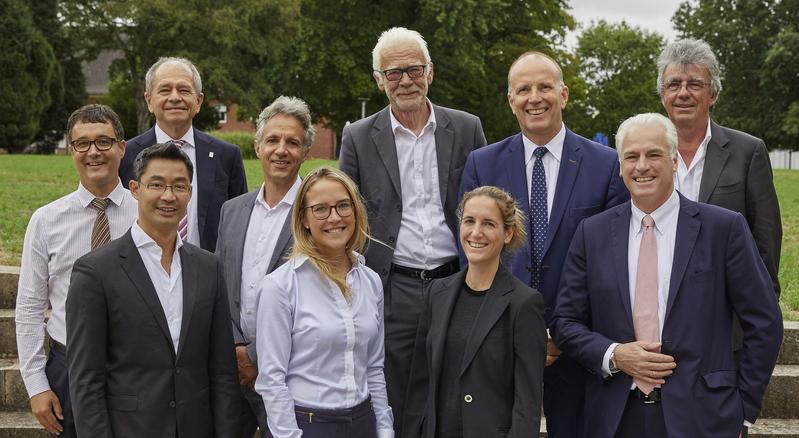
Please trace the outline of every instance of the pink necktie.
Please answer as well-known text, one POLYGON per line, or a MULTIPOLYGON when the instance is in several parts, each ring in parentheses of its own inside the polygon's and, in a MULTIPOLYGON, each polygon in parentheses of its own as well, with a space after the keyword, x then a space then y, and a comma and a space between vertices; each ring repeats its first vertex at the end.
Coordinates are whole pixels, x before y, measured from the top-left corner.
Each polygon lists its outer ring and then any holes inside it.
MULTIPOLYGON (((179 227, 178 231, 181 241, 186 241, 188 233, 188 213, 179 221, 179 227)), ((184 140, 180 139, 178 140, 172 140, 172 142, 176 144, 185 152, 186 144, 184 140)))
MULTIPOLYGON (((636 340, 648 342, 659 342, 658 292, 657 245, 654 230, 654 219, 649 215, 645 215, 642 220, 644 229, 641 241, 637 267, 635 298, 633 309, 633 320, 636 340)), ((634 378, 634 382, 643 393, 648 394, 654 389, 654 385, 642 382, 634 378)))

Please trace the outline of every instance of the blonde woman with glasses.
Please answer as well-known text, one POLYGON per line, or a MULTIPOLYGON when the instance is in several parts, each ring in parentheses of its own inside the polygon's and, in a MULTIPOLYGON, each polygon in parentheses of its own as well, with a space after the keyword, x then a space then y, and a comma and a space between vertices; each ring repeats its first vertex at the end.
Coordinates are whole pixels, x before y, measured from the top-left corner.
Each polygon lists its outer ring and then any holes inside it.
POLYGON ((291 258, 263 280, 259 301, 256 339, 259 371, 255 388, 264 399, 270 431, 275 438, 390 438, 394 436, 392 411, 387 402, 383 364, 384 358, 383 293, 380 277, 364 264, 362 252, 369 236, 365 208, 355 185, 345 174, 335 169, 324 167, 309 174, 301 184, 292 213, 292 229, 295 242, 291 258))

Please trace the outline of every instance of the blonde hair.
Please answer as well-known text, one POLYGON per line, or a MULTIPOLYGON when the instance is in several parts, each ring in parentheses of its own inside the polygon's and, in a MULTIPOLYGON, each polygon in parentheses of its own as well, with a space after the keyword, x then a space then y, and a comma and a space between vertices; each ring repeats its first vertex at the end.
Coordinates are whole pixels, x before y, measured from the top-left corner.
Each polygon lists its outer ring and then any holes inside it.
POLYGON ((334 181, 340 183, 346 190, 353 205, 354 225, 355 229, 346 246, 347 256, 352 258, 351 251, 362 253, 369 238, 368 229, 368 221, 364 204, 356 185, 347 175, 340 170, 325 166, 317 169, 308 174, 302 181, 292 211, 292 230, 294 241, 291 257, 307 256, 322 274, 330 279, 339 287, 346 298, 350 298, 351 292, 346 282, 346 278, 340 278, 334 275, 333 265, 319 251, 309 229, 303 226, 303 216, 306 210, 305 199, 308 192, 316 183, 322 180, 334 181))
POLYGON ((519 209, 518 204, 506 191, 494 186, 482 186, 465 193, 458 209, 458 218, 461 219, 464 208, 468 201, 474 198, 481 196, 487 197, 494 200, 501 214, 504 229, 513 229, 511 240, 503 247, 503 252, 512 253, 522 247, 527 243, 526 220, 524 213, 519 209))

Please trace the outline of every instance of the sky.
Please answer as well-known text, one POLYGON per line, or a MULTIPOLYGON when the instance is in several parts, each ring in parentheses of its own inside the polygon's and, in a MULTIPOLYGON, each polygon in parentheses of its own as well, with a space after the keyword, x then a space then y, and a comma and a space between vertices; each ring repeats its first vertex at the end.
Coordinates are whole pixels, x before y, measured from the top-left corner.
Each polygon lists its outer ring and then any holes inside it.
POLYGON ((590 26, 590 22, 602 19, 610 23, 618 23, 624 20, 630 25, 639 27, 645 30, 654 31, 662 35, 669 41, 674 41, 676 34, 672 27, 671 18, 678 7, 684 0, 567 0, 571 6, 571 14, 582 28, 567 36, 567 46, 572 47, 576 46, 577 36, 586 28, 590 26))

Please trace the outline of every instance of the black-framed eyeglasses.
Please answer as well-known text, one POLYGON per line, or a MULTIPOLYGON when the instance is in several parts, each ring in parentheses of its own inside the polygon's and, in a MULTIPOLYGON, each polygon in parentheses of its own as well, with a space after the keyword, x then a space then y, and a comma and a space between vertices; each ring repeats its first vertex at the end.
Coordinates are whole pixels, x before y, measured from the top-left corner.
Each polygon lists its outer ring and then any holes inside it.
POLYGON ((70 144, 74 151, 79 152, 85 152, 89 150, 92 144, 94 144, 98 151, 105 151, 110 149, 113 145, 119 141, 119 140, 107 137, 100 137, 93 140, 83 139, 73 140, 70 144))
POLYGON ((310 209, 313 216, 318 220, 324 220, 328 218, 334 209, 335 209, 339 217, 347 217, 353 214, 353 205, 351 200, 342 200, 333 205, 325 204, 321 203, 306 207, 304 208, 310 209))
POLYGON ((191 185, 183 183, 179 183, 170 185, 158 182, 152 183, 144 184, 144 187, 151 191, 164 193, 169 187, 174 194, 185 194, 191 192, 191 185))
POLYGON ((696 92, 700 91, 708 84, 703 81, 698 79, 691 79, 686 81, 675 79, 670 81, 664 85, 664 89, 670 92, 677 92, 681 90, 685 86, 688 90, 692 92, 696 92))
POLYGON ((423 65, 418 65, 410 66, 406 68, 399 68, 389 69, 381 71, 379 70, 374 70, 377 72, 382 73, 387 80, 392 82, 401 80, 404 73, 408 74, 409 78, 414 79, 420 78, 424 75, 427 68, 428 64, 423 65))

